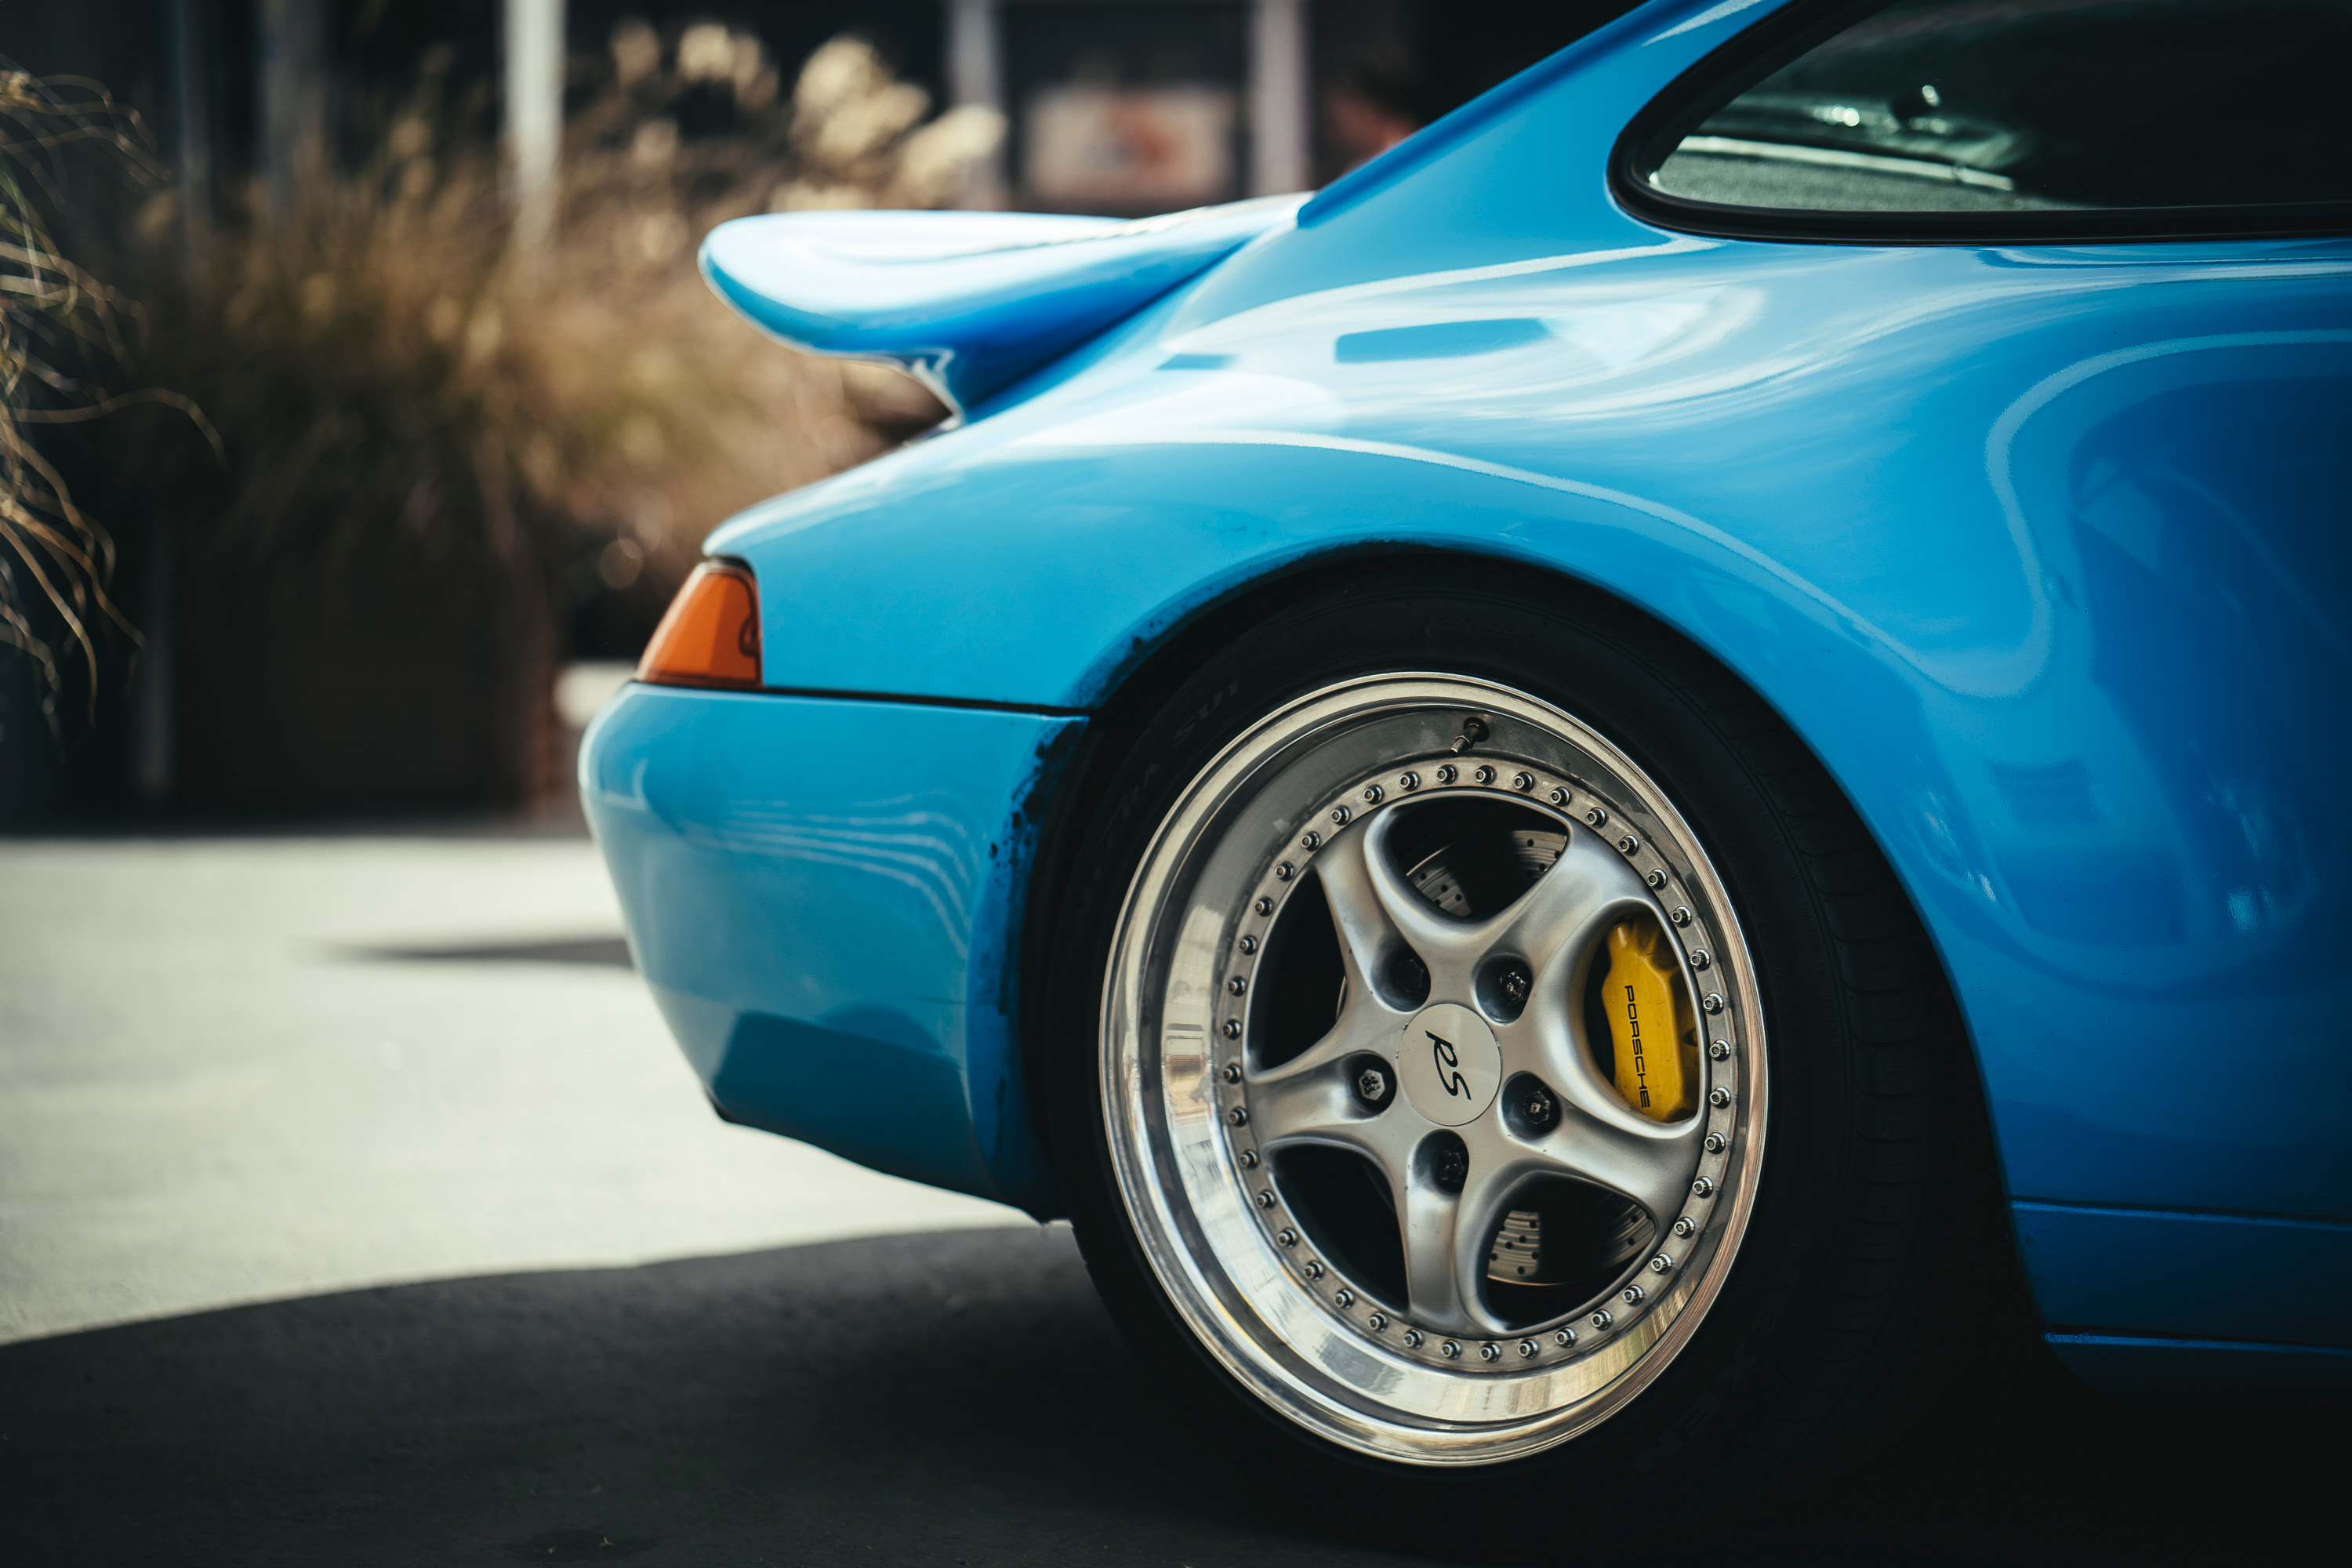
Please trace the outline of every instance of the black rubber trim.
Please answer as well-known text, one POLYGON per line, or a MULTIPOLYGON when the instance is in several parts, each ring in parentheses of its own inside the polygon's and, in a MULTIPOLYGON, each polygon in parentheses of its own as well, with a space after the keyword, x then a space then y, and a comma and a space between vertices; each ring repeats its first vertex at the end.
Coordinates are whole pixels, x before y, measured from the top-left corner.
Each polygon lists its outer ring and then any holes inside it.
POLYGON ((1948 213, 1847 213, 1747 207, 1675 196, 1656 189, 1649 177, 1685 135, 1731 99, 1819 43, 1886 5, 1889 0, 1794 0, 1710 53, 1677 78, 1629 123, 1612 149, 1608 174, 1612 193, 1630 215, 1664 228, 1718 237, 1800 243, 1898 246, 2103 243, 2337 237, 2352 233, 2352 202, 2095 209, 2006 214, 1948 213))
POLYGON ((730 686, 714 682, 671 680, 647 681, 632 677, 632 683, 675 689, 725 691, 751 696, 774 696, 876 702, 899 705, 1016 713, 1051 717, 1092 718, 1096 710, 1087 709, 856 689, 771 686, 730 686))

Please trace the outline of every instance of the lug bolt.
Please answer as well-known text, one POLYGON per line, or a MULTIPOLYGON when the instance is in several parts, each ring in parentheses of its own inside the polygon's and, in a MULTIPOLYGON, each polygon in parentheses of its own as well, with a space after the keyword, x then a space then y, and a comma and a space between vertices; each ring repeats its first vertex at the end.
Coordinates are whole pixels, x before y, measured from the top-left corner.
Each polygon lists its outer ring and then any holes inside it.
POLYGON ((1436 771, 1435 775, 1436 782, 1441 785, 1452 785, 1459 776, 1458 769, 1450 763, 1441 765, 1436 771))
POLYGON ((1538 1354, 1539 1347, 1533 1339, 1522 1339, 1517 1345, 1518 1353, 1524 1358, 1531 1358, 1538 1354))
POLYGON ((1376 1067, 1366 1067, 1358 1075, 1354 1082, 1355 1092, 1366 1104, 1377 1107, 1386 1100, 1389 1092, 1389 1085, 1384 1072, 1376 1067))
POLYGON ((1334 1299, 1337 1305, 1343 1310, 1351 1308, 1355 1300, 1354 1293, 1350 1290, 1343 1288, 1337 1292, 1334 1299))
POLYGON ((1672 1267, 1672 1259, 1662 1254, 1653 1258, 1650 1261, 1649 1268, 1654 1273, 1662 1274, 1668 1272, 1672 1267))
POLYGON ((1692 1190, 1695 1196, 1704 1199, 1711 1197, 1716 1190, 1716 1184, 1711 1178, 1702 1176, 1694 1181, 1692 1190))
POLYGON ((1458 1194, 1465 1184, 1469 1166, 1467 1149, 1456 1136, 1435 1151, 1431 1165, 1432 1179, 1440 1189, 1449 1194, 1458 1194))
POLYGON ((1460 1355, 1461 1347, 1458 1342, 1449 1339, 1442 1342, 1440 1349, 1441 1354, 1448 1359, 1455 1359, 1460 1355))
POLYGON ((1312 851, 1318 847, 1321 841, 1321 836, 1318 831, 1310 830, 1301 837, 1300 845, 1303 849, 1312 851))
POLYGON ((1563 1327, 1554 1331, 1553 1338, 1558 1345, 1564 1348, 1574 1345, 1577 1336, 1572 1329, 1563 1327))
POLYGON ((1611 1327, 1613 1321, 1612 1314, 1607 1309, 1600 1309, 1591 1314, 1590 1321, 1594 1329, 1603 1331, 1611 1327))
POLYGON ((1686 1238, 1696 1233, 1698 1226, 1696 1221, 1689 1215, 1678 1217, 1672 1228, 1673 1234, 1679 1237, 1686 1238))
POLYGON ((1257 1194, 1255 1199, 1257 1205, 1263 1209, 1270 1210, 1276 1206, 1276 1195, 1270 1189, 1264 1189, 1257 1194))
POLYGON ((1416 789, 1422 781, 1417 772, 1409 771, 1401 774, 1398 781, 1400 787, 1407 791, 1416 789))
POLYGON ((1713 1059, 1717 1061, 1728 1059, 1732 1053, 1732 1047, 1729 1042, 1722 1040, 1717 1040, 1710 1043, 1707 1055, 1713 1059))
POLYGON ((1511 961, 1494 973, 1493 984, 1515 1011, 1523 1008, 1532 990, 1532 975, 1525 963, 1511 961))
POLYGON ((1367 805, 1379 805, 1384 798, 1384 790, 1380 784, 1374 784, 1365 787, 1360 796, 1367 805))
POLYGON ((1710 1090, 1707 1097, 1709 1104, 1718 1109, 1727 1107, 1732 1101, 1732 1093, 1727 1087, 1717 1086, 1710 1090))
POLYGON ((1499 1358, 1501 1351, 1499 1346, 1491 1342, 1482 1344, 1479 1353, 1482 1360, 1491 1363, 1499 1358))

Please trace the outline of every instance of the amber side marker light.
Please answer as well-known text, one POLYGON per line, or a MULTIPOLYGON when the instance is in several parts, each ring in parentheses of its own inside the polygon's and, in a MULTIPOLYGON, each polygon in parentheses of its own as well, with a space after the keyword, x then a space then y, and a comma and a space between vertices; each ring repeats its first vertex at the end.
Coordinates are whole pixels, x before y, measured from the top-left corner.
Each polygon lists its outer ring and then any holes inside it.
POLYGON ((762 683, 756 584, 749 569, 730 563, 707 560, 688 578, 655 631, 637 667, 636 679, 646 683, 719 688, 757 688, 762 683))

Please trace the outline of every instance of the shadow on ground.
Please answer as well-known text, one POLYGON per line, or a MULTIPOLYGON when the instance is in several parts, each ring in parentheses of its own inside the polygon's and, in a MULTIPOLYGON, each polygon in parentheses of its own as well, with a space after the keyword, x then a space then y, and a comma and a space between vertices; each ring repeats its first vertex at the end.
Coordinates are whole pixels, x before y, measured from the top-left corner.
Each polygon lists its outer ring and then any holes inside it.
MULTIPOLYGON (((1258 1509, 1126 1354, 1096 1303, 1067 1230, 899 1237, 638 1268, 433 1282, 214 1312, 0 1348, 0 1510, 9 1561, 31 1563, 440 1563, 628 1560, 634 1564, 875 1563, 1365 1564, 1406 1561, 1318 1540, 1258 1509)), ((2285 1408, 2113 1405, 2050 1379, 1988 1399, 1953 1428, 1740 1522, 1738 1538, 1696 1542, 1675 1522, 1706 1478, 1663 1477, 1658 1496, 1630 1500, 1694 1563, 2079 1562, 2175 1559, 2210 1543, 2227 1561, 2322 1503, 2344 1455, 2331 1420, 2285 1408)))

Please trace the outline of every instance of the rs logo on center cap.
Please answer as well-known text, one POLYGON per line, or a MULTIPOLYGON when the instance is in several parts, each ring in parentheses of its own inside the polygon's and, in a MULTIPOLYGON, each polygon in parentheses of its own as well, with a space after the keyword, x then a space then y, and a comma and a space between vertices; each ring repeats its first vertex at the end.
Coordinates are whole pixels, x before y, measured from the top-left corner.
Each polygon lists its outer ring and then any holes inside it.
POLYGON ((1408 1025, 1397 1045, 1398 1074, 1406 1095, 1423 1116, 1442 1126, 1462 1126, 1477 1118, 1495 1101, 1502 1077, 1500 1053, 1489 1025, 1474 1010, 1455 1003, 1438 1003, 1424 1009, 1408 1025))

